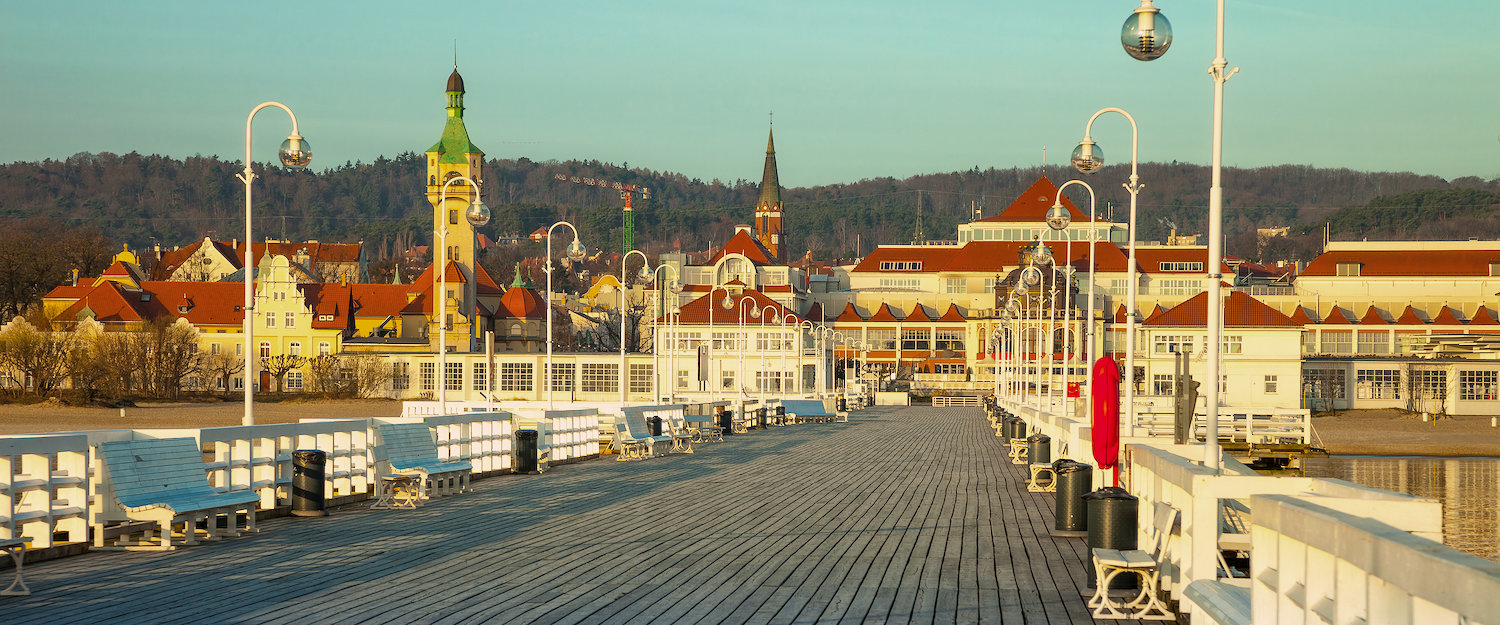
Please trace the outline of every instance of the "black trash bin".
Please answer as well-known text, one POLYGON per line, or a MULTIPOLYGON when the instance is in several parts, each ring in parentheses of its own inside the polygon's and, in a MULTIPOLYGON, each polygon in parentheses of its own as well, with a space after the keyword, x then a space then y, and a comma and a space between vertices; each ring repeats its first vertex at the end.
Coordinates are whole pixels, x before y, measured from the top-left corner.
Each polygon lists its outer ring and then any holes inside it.
POLYGON ((718 424, 721 429, 724 436, 728 436, 733 434, 733 421, 732 412, 727 409, 719 411, 718 424))
POLYGON ((785 422, 786 411, 784 406, 777 406, 775 409, 775 415, 776 417, 775 422, 779 425, 785 425, 786 421, 785 422))
POLYGON ((755 416, 756 420, 756 427, 763 430, 767 428, 767 420, 768 408, 758 408, 755 416))
POLYGON ((1084 463, 1064 458, 1053 463, 1053 469, 1056 476, 1055 503, 1055 523, 1051 536, 1083 538, 1087 536, 1087 512, 1084 496, 1088 494, 1092 486, 1092 467, 1084 463))
POLYGON ((1027 427, 1024 421, 1018 417, 1012 415, 1010 423, 1011 427, 1007 439, 1023 439, 1027 436, 1026 431, 1027 427))
POLYGON ((539 474, 539 432, 534 429, 521 429, 516 431, 516 472, 526 474, 539 474))
POLYGON ((842 412, 847 412, 847 399, 843 396, 839 396, 837 399, 837 411, 842 412))
POLYGON ((662 429, 662 419, 658 416, 652 416, 647 419, 648 430, 652 436, 660 436, 662 429))
POLYGON ((325 498, 326 452, 319 450, 297 450, 292 453, 293 467, 291 501, 291 514, 300 517, 320 517, 326 515, 325 498))
POLYGON ((1028 448, 1028 460, 1030 464, 1051 463, 1050 436, 1042 434, 1036 434, 1027 438, 1028 448))
MULTIPOLYGON (((1138 499, 1119 487, 1106 487, 1083 496, 1087 503, 1087 543, 1090 548, 1105 548, 1123 550, 1137 549, 1137 523, 1138 499)), ((1138 580, 1135 575, 1120 575, 1111 584, 1111 590, 1136 588, 1138 580)), ((1095 586, 1093 570, 1089 567, 1089 586, 1095 586)))
POLYGON ((1001 425, 1001 431, 1002 437, 1008 440, 1016 437, 1013 437, 1015 417, 1007 415, 1002 418, 1001 425))

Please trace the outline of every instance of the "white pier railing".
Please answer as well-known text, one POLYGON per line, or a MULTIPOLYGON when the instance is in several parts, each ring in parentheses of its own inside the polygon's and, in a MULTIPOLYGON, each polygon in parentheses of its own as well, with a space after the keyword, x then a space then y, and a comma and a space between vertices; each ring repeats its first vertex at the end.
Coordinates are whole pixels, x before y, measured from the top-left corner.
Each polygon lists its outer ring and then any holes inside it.
POLYGON ((87 542, 89 497, 87 488, 90 466, 88 439, 81 435, 53 435, 22 438, 0 438, 0 539, 28 538, 31 548, 53 547, 54 536, 61 534, 67 542, 87 542))

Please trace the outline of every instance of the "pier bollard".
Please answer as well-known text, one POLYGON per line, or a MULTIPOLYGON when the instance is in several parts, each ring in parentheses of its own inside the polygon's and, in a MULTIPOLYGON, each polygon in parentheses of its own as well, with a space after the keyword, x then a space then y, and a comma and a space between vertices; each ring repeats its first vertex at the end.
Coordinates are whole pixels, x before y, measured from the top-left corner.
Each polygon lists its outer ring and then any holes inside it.
POLYGON ((297 450, 292 453, 293 469, 291 495, 291 514, 300 517, 320 517, 326 515, 325 498, 326 452, 319 450, 297 450))
MULTIPOLYGON (((1087 545, 1091 548, 1102 548, 1122 550, 1138 549, 1137 525, 1138 499, 1119 487, 1104 487, 1083 497, 1087 502, 1087 545)), ((1131 589, 1137 587, 1137 575, 1120 575, 1111 584, 1110 590, 1131 589)), ((1089 567, 1089 587, 1095 586, 1094 572, 1089 567)))
POLYGON ((1036 434, 1027 438, 1028 448, 1028 461, 1032 464, 1051 463, 1050 437, 1043 434, 1036 434))
POLYGON ((662 419, 657 416, 652 416, 647 419, 648 430, 652 436, 660 436, 662 428, 662 419))
POLYGON ((1055 494, 1055 516, 1054 529, 1050 534, 1055 537, 1083 538, 1087 536, 1088 519, 1084 497, 1089 493, 1092 486, 1092 466, 1084 463, 1064 458, 1053 463, 1053 470, 1057 480, 1055 494))
POLYGON ((520 429, 515 432, 516 442, 516 472, 524 474, 539 474, 539 431, 534 429, 520 429))
POLYGON ((722 436, 729 436, 733 434, 733 421, 732 412, 726 408, 725 410, 721 410, 718 416, 718 423, 722 431, 722 436))

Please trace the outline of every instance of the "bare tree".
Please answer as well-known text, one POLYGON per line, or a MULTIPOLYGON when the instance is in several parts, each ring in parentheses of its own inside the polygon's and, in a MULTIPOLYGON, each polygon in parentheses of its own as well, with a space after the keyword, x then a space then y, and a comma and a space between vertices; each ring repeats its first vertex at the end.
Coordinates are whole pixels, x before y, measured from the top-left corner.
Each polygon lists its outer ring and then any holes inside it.
POLYGON ((324 395, 341 395, 355 391, 355 380, 352 362, 348 359, 332 355, 320 355, 306 360, 310 376, 310 385, 313 390, 324 395))
POLYGON ((227 353, 208 354, 204 360, 202 369, 205 374, 220 382, 219 387, 222 395, 227 397, 230 390, 232 376, 243 371, 245 366, 245 361, 242 357, 227 353))
POLYGON ((261 369, 276 381, 276 387, 278 392, 284 391, 284 376, 292 370, 300 368, 306 361, 304 357, 288 354, 278 354, 273 356, 261 358, 261 369))
POLYGON ((392 380, 392 374, 391 367, 381 358, 370 355, 360 355, 346 358, 353 373, 354 383, 354 391, 358 396, 368 398, 384 396, 392 380))
POLYGON ((102 327, 97 321, 87 318, 78 323, 73 332, 73 339, 68 354, 66 366, 66 375, 70 379, 73 390, 83 394, 86 401, 91 402, 97 397, 106 385, 106 381, 111 375, 111 366, 107 355, 110 343, 118 338, 105 333, 102 327))
POLYGON ((0 365, 32 378, 32 393, 39 396, 51 394, 63 380, 73 337, 66 333, 56 333, 49 330, 41 330, 24 319, 18 317, 0 332, 0 365))

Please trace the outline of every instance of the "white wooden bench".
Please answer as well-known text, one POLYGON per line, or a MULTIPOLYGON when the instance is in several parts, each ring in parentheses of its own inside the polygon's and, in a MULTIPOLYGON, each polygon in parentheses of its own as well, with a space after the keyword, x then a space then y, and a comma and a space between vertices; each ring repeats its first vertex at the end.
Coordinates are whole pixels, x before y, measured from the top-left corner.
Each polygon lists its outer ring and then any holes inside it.
POLYGON ((11 584, 0 592, 0 596, 27 596, 31 594, 29 588, 23 583, 22 570, 27 538, 12 538, 10 539, 0 539, 0 549, 6 552, 14 563, 15 575, 11 584))
POLYGON ((697 436, 688 430, 684 415, 680 410, 668 411, 667 416, 663 417, 663 426, 669 429, 672 437, 672 450, 677 452, 694 453, 692 446, 697 436))
POLYGON ((696 442, 704 443, 709 442, 723 442, 723 431, 716 421, 716 414, 706 414, 704 415, 686 415, 682 417, 685 424, 686 431, 694 436, 696 442))
MULTIPOLYGON (((117 548, 145 548, 172 549, 173 525, 182 524, 184 544, 197 545, 197 522, 201 519, 207 520, 207 538, 211 540, 240 534, 237 517, 241 511, 246 515, 246 532, 253 532, 259 495, 252 490, 221 492, 209 483, 201 449, 194 438, 169 438, 103 442, 99 444, 99 453, 113 499, 128 520, 154 522, 160 529, 159 545, 150 545, 152 530, 144 530, 144 540, 130 543, 123 535, 117 548), (227 518, 227 528, 220 530, 216 521, 219 514, 227 518)), ((97 527, 95 548, 106 548, 101 543, 105 528, 97 527)))
POLYGON ((616 419, 616 428, 623 440, 630 441, 634 447, 644 442, 646 448, 644 457, 667 453, 673 441, 672 435, 651 435, 647 426, 642 409, 638 408, 627 407, 622 410, 622 416, 616 419), (664 447, 658 448, 658 443, 664 447))
POLYGON ((1249 588, 1221 580, 1204 580, 1195 581, 1187 585, 1183 592, 1183 600, 1198 608, 1198 612, 1193 616, 1195 625, 1201 615, 1216 625, 1249 625, 1253 623, 1251 603, 1251 592, 1249 588))
MULTIPOLYGON (((467 461, 446 461, 439 458, 436 443, 428 426, 424 423, 379 424, 380 444, 374 449, 377 461, 384 461, 390 468, 381 474, 413 475, 417 481, 418 499, 424 501, 432 497, 456 494, 469 490, 469 483, 472 472, 472 464, 467 461)), ((379 482, 382 491, 388 483, 393 488, 398 485, 382 478, 379 482)), ((377 493, 383 498, 386 493, 377 493)))
POLYGON ((1030 463, 1029 468, 1029 477, 1026 484, 1028 492, 1048 493, 1055 492, 1057 479, 1055 469, 1051 463, 1030 463))
POLYGON ((1096 589, 1088 604, 1095 619, 1175 620, 1175 615, 1158 598, 1160 563, 1177 520, 1177 511, 1168 504, 1157 502, 1152 526, 1148 531, 1149 550, 1122 550, 1099 548, 1092 548, 1092 561, 1095 571, 1096 589), (1110 582, 1123 573, 1138 574, 1142 582, 1139 594, 1129 602, 1119 603, 1109 593, 1110 582))
POLYGON ((837 415, 832 412, 828 411, 821 400, 783 400, 782 405, 785 409, 789 419, 796 423, 825 422, 833 421, 837 415))

